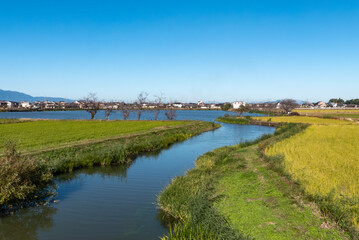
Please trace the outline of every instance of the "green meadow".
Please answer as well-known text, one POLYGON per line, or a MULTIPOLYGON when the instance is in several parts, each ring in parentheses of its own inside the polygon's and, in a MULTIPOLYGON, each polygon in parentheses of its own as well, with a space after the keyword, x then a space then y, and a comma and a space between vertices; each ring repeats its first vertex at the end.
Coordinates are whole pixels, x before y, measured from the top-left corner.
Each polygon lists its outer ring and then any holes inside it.
POLYGON ((85 143, 113 138, 136 133, 136 134, 165 127, 174 127, 188 124, 188 122, 182 121, 100 121, 58 120, 41 120, 37 121, 32 121, 4 124, 0 124, 0 153, 3 152, 3 145, 7 140, 17 141, 18 149, 22 151, 28 151, 48 149, 54 147, 58 147, 85 143))

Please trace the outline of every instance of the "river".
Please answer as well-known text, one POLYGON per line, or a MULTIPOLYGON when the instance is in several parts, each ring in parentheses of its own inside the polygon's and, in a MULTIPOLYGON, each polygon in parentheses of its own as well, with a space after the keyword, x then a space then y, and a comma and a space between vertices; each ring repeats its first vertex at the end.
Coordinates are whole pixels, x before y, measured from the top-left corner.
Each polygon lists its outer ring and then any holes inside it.
MULTIPOLYGON (((95 167, 76 171, 70 174, 63 174, 56 177, 56 182, 58 186, 56 201, 46 206, 34 207, 17 211, 12 215, 0 218, 0 239, 84 239, 88 240, 97 239, 122 239, 131 240, 156 239, 169 231, 161 219, 160 212, 156 205, 156 199, 158 195, 175 176, 183 175, 188 170, 194 167, 195 160, 204 153, 219 147, 236 144, 245 141, 254 139, 264 134, 274 133, 274 128, 261 126, 222 124, 222 127, 214 131, 204 133, 183 142, 174 144, 168 149, 163 150, 157 154, 140 156, 128 166, 95 167)), ((178 111, 178 119, 198 119, 212 121, 226 112, 218 111, 178 111)), ((52 114, 57 112, 47 112, 52 114)))

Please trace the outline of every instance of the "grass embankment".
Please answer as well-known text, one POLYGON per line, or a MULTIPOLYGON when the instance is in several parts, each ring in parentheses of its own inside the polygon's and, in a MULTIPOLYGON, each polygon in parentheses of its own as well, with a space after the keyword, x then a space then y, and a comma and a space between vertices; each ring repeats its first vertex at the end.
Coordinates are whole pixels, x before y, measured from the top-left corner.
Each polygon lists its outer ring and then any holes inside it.
POLYGON ((262 158, 262 152, 267 145, 287 138, 303 130, 307 126, 291 124, 277 129, 273 137, 265 136, 254 142, 217 149, 201 156, 196 162, 196 167, 184 176, 175 178, 172 182, 161 194, 158 199, 161 209, 177 220, 170 234, 162 239, 309 239, 346 239, 340 231, 326 223, 319 213, 313 214, 313 207, 304 199, 300 197, 300 193, 297 186, 291 183, 271 168, 272 165, 277 166, 278 162, 269 163, 262 158))
MULTIPOLYGON (((1 135, 1 140, 19 138, 19 146, 27 154, 26 159, 18 154, 7 150, 2 158, 4 163, 11 162, 19 163, 19 167, 18 172, 24 172, 22 168, 22 162, 30 159, 36 167, 31 167, 31 172, 41 169, 45 175, 67 172, 77 168, 98 165, 124 164, 130 161, 138 154, 148 152, 154 152, 167 147, 175 142, 182 141, 206 131, 211 130, 219 126, 212 123, 205 122, 167 121, 112 121, 108 122, 102 121, 39 121, 37 122, 15 123, 5 124, 1 125, 1 131, 7 133, 1 135), (36 152, 27 152, 31 150, 41 150, 36 152), (60 144, 58 148, 55 143, 60 144)), ((36 191, 41 190, 36 188, 32 192, 21 195, 11 195, 0 202, 0 210, 5 208, 9 204, 32 200, 36 197, 36 191)), ((7 174, 0 174, 0 182, 7 185, 13 181, 15 185, 24 180, 18 179, 17 172, 7 168, 8 164, 0 166, 5 169, 7 174)), ((0 196, 8 193, 0 192, 0 196)), ((30 181, 28 184, 33 185, 30 181)))
POLYGON ((296 109, 293 111, 297 112, 302 115, 311 116, 323 117, 330 118, 350 118, 355 120, 359 120, 359 109, 296 109))

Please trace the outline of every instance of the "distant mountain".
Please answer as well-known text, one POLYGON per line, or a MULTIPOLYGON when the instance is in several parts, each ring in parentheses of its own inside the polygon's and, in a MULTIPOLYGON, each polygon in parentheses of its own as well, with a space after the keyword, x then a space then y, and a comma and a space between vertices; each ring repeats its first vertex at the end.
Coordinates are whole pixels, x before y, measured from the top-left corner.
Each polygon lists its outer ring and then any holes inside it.
POLYGON ((0 88, 0 100, 15 101, 15 102, 26 101, 30 102, 39 101, 46 101, 44 100, 50 101, 52 101, 59 102, 57 101, 73 102, 74 100, 64 98, 50 97, 34 97, 30 95, 23 93, 15 91, 1 90, 0 88))

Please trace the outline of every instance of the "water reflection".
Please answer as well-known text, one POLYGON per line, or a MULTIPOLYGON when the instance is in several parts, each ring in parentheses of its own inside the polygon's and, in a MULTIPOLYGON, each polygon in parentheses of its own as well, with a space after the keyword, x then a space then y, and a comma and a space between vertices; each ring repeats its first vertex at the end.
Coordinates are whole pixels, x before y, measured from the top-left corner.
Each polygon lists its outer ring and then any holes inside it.
POLYGON ((16 214, 12 217, 11 215, 0 218, 0 239, 5 240, 34 240, 38 239, 38 231, 40 230, 44 231, 48 230, 52 228, 54 224, 53 220, 53 216, 57 211, 56 207, 48 206, 42 206, 40 207, 23 209, 21 214, 16 214))
POLYGON ((104 166, 96 167, 91 167, 84 169, 77 170, 73 172, 62 174, 56 177, 56 180, 55 180, 57 184, 62 184, 69 183, 72 181, 81 179, 81 175, 85 174, 90 176, 95 174, 99 176, 104 179, 114 177, 122 179, 126 178, 127 174, 127 169, 136 161, 131 161, 131 162, 121 165, 104 166))

